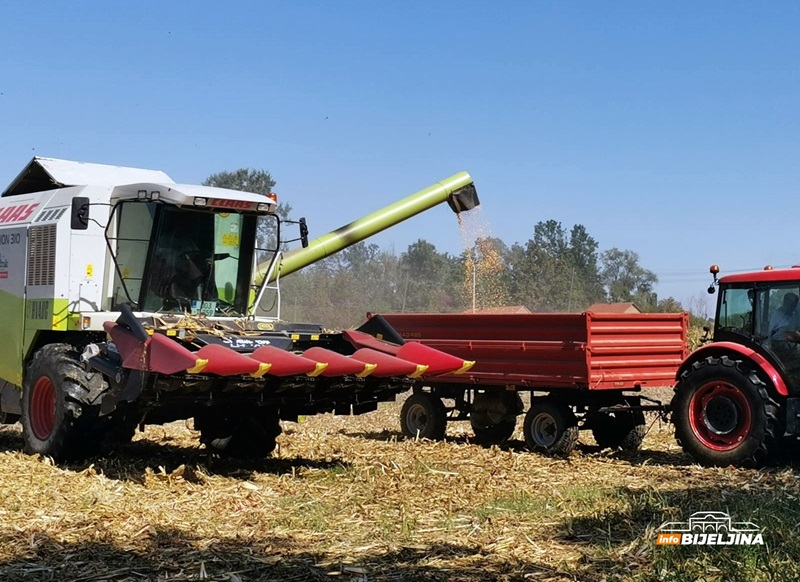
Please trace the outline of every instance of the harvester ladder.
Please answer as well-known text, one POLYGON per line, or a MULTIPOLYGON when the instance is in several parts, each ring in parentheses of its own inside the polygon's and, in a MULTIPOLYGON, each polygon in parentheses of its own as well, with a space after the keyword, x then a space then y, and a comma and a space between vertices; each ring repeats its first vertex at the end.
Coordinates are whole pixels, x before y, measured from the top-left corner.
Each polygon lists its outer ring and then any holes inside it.
MULTIPOLYGON (((279 267, 282 257, 282 252, 279 250, 274 254, 264 278, 265 283, 261 287, 252 308, 252 315, 255 315, 256 311, 260 305, 264 294, 266 290, 274 290, 276 297, 276 315, 273 317, 277 320, 281 320, 281 297, 279 279, 280 281, 280 271, 279 267), (275 272, 275 278, 272 283, 268 283, 273 272, 275 272)), ((258 269, 258 264, 255 268, 258 269)))

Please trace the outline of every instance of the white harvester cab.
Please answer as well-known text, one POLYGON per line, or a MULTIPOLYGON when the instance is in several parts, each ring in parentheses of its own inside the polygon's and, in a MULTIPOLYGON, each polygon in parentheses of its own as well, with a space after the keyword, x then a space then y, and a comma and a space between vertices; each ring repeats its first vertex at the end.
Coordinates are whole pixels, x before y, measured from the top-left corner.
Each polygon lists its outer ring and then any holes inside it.
MULTIPOLYGON (((278 225, 275 201, 267 195, 194 185, 177 184, 161 171, 35 157, 0 197, 0 323, 5 331, 4 349, 0 353, 0 377, 19 385, 22 378, 22 363, 39 342, 43 332, 102 331, 104 322, 117 320, 121 304, 129 304, 140 318, 155 314, 200 314, 213 319, 232 319, 252 315, 264 285, 254 285, 257 264, 276 269, 278 225), (274 225, 260 230, 271 233, 271 240, 261 245, 256 238, 258 221, 274 225)), ((262 272, 257 280, 269 280, 262 272)))

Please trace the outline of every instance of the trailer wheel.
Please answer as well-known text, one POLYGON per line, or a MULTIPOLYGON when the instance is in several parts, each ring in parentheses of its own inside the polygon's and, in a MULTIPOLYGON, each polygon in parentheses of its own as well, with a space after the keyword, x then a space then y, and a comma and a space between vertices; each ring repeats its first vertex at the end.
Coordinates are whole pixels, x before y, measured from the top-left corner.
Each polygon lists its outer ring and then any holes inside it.
POLYGON ((555 456, 567 456, 575 448, 578 438, 578 429, 576 416, 568 405, 540 398, 533 400, 524 420, 524 432, 526 443, 531 450, 555 456))
POLYGON ((79 354, 72 346, 65 344, 49 344, 37 351, 29 366, 23 383, 22 406, 23 439, 26 453, 50 456, 55 460, 78 459, 88 456, 98 451, 103 443, 103 438, 93 438, 99 435, 98 430, 104 423, 97 416, 98 407, 90 405, 107 387, 101 376, 84 371, 79 364, 79 354))
POLYGON ((476 395, 470 411, 470 422, 475 436, 474 441, 479 444, 486 447, 503 443, 511 437, 516 427, 517 416, 525 409, 519 394, 512 392, 502 392, 498 393, 484 392, 476 395))
POLYGON ((639 449, 644 439, 646 432, 646 423, 644 413, 640 410, 626 410, 622 407, 619 411, 596 413, 591 420, 592 433, 598 445, 602 448, 620 449, 634 451, 639 449))
POLYGON ((401 410, 401 431, 407 438, 423 438, 433 440, 443 440, 445 435, 447 420, 447 412, 441 399, 431 394, 421 392, 410 395, 405 401, 401 410))
POLYGON ((496 424, 488 426, 477 426, 473 423, 472 428, 474 435, 474 441, 479 444, 486 447, 503 443, 509 440, 516 428, 516 419, 514 420, 503 420, 496 424))
POLYGON ((768 457, 768 447, 780 435, 776 435, 778 405, 769 395, 766 384, 758 376, 755 370, 740 360, 733 360, 726 356, 720 358, 710 357, 696 362, 684 373, 675 389, 673 404, 673 419, 677 441, 686 453, 703 465, 720 466, 737 465, 753 467, 763 464, 768 457))

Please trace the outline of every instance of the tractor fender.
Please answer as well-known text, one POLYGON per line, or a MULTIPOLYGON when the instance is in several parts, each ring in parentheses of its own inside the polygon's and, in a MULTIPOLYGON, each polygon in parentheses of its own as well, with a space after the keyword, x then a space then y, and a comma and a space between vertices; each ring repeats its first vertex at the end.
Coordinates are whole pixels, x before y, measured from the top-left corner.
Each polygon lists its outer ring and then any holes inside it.
POLYGON ((682 375, 697 361, 712 356, 728 355, 732 352, 751 361, 767 375, 779 395, 788 396, 789 392, 783 377, 776 367, 761 354, 749 347, 735 342, 715 342, 697 349, 681 364, 676 375, 676 382, 680 381, 682 375))

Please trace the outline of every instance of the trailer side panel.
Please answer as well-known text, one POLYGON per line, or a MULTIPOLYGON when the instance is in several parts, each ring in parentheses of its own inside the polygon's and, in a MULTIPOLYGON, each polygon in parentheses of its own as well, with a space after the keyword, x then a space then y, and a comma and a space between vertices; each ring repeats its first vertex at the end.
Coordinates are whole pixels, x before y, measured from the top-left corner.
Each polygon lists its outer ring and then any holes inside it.
POLYGON ((512 385, 537 389, 576 388, 596 390, 611 389, 616 390, 647 386, 671 385, 678 366, 687 353, 686 334, 688 327, 688 314, 597 314, 586 312, 581 314, 565 313, 506 314, 389 314, 383 316, 404 338, 416 341, 478 363, 466 376, 444 375, 436 378, 436 382, 483 385, 487 386, 512 385))

